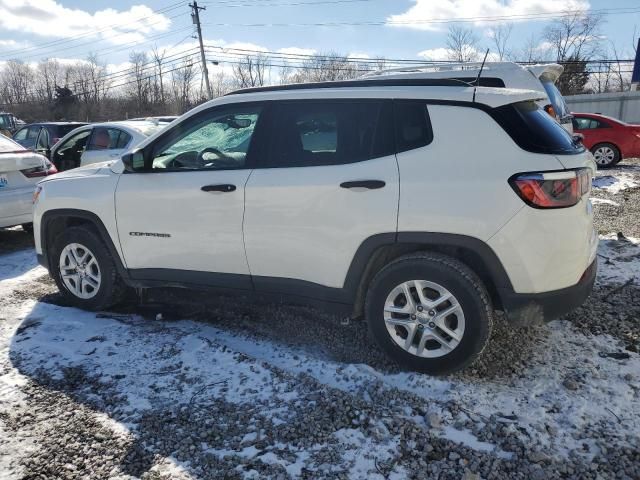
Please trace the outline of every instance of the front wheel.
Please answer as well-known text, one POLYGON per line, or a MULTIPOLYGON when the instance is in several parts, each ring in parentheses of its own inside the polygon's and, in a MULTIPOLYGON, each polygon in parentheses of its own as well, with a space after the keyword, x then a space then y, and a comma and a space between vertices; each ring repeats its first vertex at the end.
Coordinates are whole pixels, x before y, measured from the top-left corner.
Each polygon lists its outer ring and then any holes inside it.
POLYGON ((385 266, 374 278, 367 293, 366 304, 366 314, 370 331, 376 341, 384 351, 401 364, 411 369, 431 374, 443 374, 462 369, 474 361, 486 346, 491 330, 493 318, 493 309, 486 289, 475 273, 456 259, 436 253, 421 253, 402 257, 385 266))
POLYGON ((125 292, 125 287, 118 274, 114 260, 106 246, 97 234, 91 228, 81 226, 70 228, 58 235, 54 240, 50 263, 51 273, 60 291, 71 304, 89 310, 101 310, 116 304, 123 299, 125 292))
POLYGON ((604 168, 610 167, 620 162, 621 158, 621 154, 619 149, 615 145, 608 143, 602 143, 594 146, 591 151, 598 166, 604 168))

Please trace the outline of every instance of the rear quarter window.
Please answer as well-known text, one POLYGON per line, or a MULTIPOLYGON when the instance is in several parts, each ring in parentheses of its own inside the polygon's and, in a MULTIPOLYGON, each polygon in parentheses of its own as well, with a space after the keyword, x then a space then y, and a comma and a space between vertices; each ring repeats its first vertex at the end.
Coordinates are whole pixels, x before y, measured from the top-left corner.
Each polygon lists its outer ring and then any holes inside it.
POLYGON ((396 147, 398 153, 423 147, 431 143, 433 139, 433 133, 427 107, 427 103, 423 100, 395 100, 394 105, 396 147))
POLYGON ((585 147, 574 139, 563 127, 533 102, 520 102, 515 104, 511 104, 496 108, 492 112, 492 116, 521 148, 532 153, 540 153, 566 155, 581 153, 585 151, 585 147))

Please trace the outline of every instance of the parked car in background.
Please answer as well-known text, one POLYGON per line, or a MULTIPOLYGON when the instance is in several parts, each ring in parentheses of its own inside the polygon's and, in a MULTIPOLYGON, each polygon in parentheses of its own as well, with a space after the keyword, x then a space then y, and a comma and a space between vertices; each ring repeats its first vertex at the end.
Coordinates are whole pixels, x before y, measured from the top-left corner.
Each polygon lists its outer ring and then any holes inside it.
POLYGON ((538 105, 560 123, 569 132, 573 134, 572 115, 561 93, 555 84, 565 68, 558 64, 522 65, 511 62, 487 62, 483 64, 479 62, 464 62, 460 63, 439 63, 424 65, 409 66, 393 69, 376 71, 367 74, 362 78, 402 78, 406 79, 417 78, 448 78, 474 84, 482 68, 479 85, 487 87, 526 89, 540 92, 542 100, 538 101, 538 105))
POLYGON ((17 142, 26 148, 37 152, 50 158, 51 148, 54 145, 69 132, 77 128, 88 124, 81 122, 45 122, 41 123, 35 123, 27 125, 17 130, 13 136, 13 140, 17 142))
POLYGON ((130 120, 137 121, 155 121, 167 123, 171 123, 174 120, 178 118, 178 116, 154 116, 150 117, 146 117, 134 118, 130 120))
POLYGON ((640 125, 633 125, 611 117, 594 113, 573 113, 573 130, 583 136, 583 143, 591 151, 599 167, 607 168, 614 165, 624 158, 631 158, 640 157, 640 125))
POLYGON ((640 157, 640 125, 629 124, 605 115, 585 113, 573 113, 574 131, 582 135, 584 145, 591 150, 599 167, 611 167, 625 158, 640 157))
POLYGON ((57 172, 52 163, 45 157, 37 153, 28 150, 12 140, 0 135, 0 228, 18 225, 22 225, 25 230, 30 231, 32 227, 32 200, 35 184, 43 177, 57 172))
POLYGON ((130 148, 136 145, 149 136, 167 126, 169 124, 162 122, 142 121, 127 121, 111 122, 87 125, 76 129, 68 133, 52 148, 50 157, 58 170, 63 171, 89 164, 117 159, 130 148))
POLYGON ((4 112, 0 112, 0 134, 10 138, 14 132, 20 127, 25 124, 24 122, 16 118, 13 114, 4 112))

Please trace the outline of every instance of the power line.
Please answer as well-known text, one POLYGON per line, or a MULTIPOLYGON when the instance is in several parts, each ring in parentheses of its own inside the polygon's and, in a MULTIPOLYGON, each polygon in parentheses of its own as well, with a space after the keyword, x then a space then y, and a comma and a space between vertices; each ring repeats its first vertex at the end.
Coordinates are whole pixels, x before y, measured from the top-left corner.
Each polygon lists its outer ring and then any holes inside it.
MULTIPOLYGON (((95 50, 93 52, 105 51, 110 53, 120 51, 134 45, 140 45, 141 41, 134 41, 117 47, 105 47, 101 49, 95 50)), ((163 33, 157 34, 147 37, 143 43, 147 43, 149 40, 163 38, 174 34, 179 31, 184 31, 186 27, 181 27, 183 28, 163 33)), ((55 49, 50 52, 45 52, 35 53, 31 55, 21 56, 21 60, 34 58, 52 54, 52 53, 57 52, 57 47, 50 47, 55 49)), ((93 45, 99 40, 91 40, 91 41, 69 46, 65 48, 65 52, 68 50, 73 50, 82 46, 93 45)), ((102 39, 102 41, 111 39, 120 36, 121 34, 107 37, 102 39)), ((182 13, 168 18, 171 19, 186 15, 186 13, 182 13)))
MULTIPOLYGON (((94 36, 97 34, 117 28, 133 24, 152 17, 152 15, 148 15, 123 24, 114 24, 106 26, 100 29, 89 32, 71 37, 54 41, 41 43, 33 46, 10 50, 4 52, 0 56, 5 58, 16 54, 34 50, 47 49, 53 46, 57 46, 72 42, 85 37, 94 36)), ((181 1, 151 12, 155 15, 165 13, 181 7, 187 2, 181 1)), ((175 17, 171 17, 168 19, 177 18, 175 17)), ((160 22, 155 22, 151 25, 158 23, 160 22)))
POLYGON ((293 2, 273 3, 269 2, 265 3, 244 3, 233 1, 205 1, 200 3, 225 8, 248 7, 263 7, 286 6, 310 6, 332 4, 346 4, 367 2, 371 2, 373 0, 317 0, 319 1, 299 2, 293 2))
MULTIPOLYGON (((202 23, 205 25, 224 27, 312 27, 316 26, 327 27, 356 26, 371 26, 404 25, 402 26, 437 24, 462 23, 487 23, 522 20, 545 20, 570 17, 579 14, 586 13, 581 10, 575 10, 556 13, 549 13, 543 12, 539 13, 493 16, 459 17, 455 17, 436 19, 421 19, 401 21, 400 20, 368 21, 353 22, 341 21, 336 21, 301 23, 291 23, 275 22, 265 23, 261 22, 253 23, 202 23)), ((620 7, 622 8, 592 10, 588 13, 604 15, 612 15, 640 13, 640 7, 620 7)))

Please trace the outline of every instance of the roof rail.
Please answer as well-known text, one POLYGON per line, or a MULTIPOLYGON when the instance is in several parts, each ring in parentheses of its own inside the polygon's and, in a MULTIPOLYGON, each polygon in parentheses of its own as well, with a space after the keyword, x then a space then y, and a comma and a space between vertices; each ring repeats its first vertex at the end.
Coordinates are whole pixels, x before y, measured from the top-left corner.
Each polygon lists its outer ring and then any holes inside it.
MULTIPOLYGON (((384 76, 384 75, 398 73, 413 73, 449 71, 459 71, 480 69, 483 62, 433 62, 431 63, 409 65, 402 67, 381 70, 369 72, 359 78, 368 78, 384 76)), ((486 62, 484 69, 507 68, 517 66, 515 62, 486 62)))
POLYGON ((434 86, 457 87, 468 87, 472 86, 469 82, 453 79, 422 79, 408 78, 406 79, 362 79, 339 81, 300 83, 274 86, 254 87, 241 89, 230 92, 225 95, 231 95, 251 93, 278 91, 320 89, 331 88, 377 87, 384 86, 434 86))

